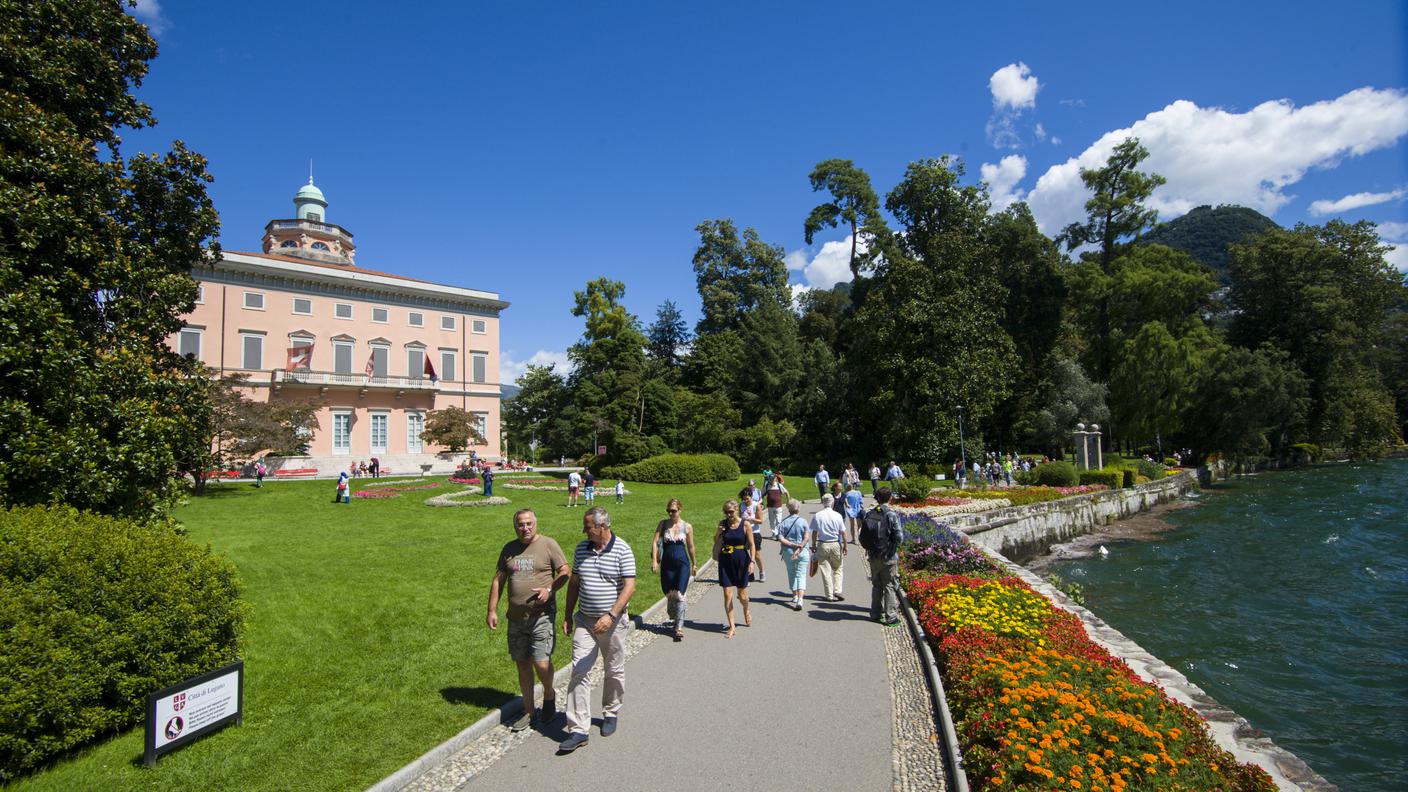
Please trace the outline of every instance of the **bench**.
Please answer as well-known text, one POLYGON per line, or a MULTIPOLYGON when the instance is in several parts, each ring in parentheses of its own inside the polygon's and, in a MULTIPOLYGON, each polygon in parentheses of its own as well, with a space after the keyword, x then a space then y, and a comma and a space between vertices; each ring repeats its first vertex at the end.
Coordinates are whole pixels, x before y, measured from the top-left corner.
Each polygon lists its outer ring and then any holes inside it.
POLYGON ((274 474, 277 477, 289 477, 306 476, 310 477, 315 476, 318 472, 316 468, 302 468, 300 469, 283 469, 275 471, 274 474))

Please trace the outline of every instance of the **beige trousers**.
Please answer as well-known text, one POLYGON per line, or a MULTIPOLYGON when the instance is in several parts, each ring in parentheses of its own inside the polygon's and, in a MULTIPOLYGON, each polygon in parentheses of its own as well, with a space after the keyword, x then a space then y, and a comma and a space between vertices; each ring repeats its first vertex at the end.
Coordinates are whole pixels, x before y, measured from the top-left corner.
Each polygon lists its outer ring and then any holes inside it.
POLYGON ((819 542, 817 548, 818 574, 822 580, 824 596, 829 599, 843 593, 843 558, 840 542, 819 542))
POLYGON ((591 685, 587 678, 600 656, 603 662, 604 672, 601 713, 603 717, 617 717, 624 691, 625 640, 627 628, 627 618, 619 619, 614 628, 602 634, 595 634, 590 629, 598 619, 578 612, 574 616, 573 624, 571 673, 565 710, 569 732, 587 734, 591 724, 591 685))

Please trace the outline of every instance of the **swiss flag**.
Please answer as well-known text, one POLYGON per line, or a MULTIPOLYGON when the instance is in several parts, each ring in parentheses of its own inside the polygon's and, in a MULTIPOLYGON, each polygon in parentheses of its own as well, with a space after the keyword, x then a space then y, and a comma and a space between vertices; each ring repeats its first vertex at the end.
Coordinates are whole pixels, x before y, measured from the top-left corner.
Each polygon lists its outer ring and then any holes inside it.
POLYGON ((299 368, 311 368, 311 358, 314 346, 313 344, 308 344, 288 348, 287 353, 287 360, 286 371, 291 372, 299 368))

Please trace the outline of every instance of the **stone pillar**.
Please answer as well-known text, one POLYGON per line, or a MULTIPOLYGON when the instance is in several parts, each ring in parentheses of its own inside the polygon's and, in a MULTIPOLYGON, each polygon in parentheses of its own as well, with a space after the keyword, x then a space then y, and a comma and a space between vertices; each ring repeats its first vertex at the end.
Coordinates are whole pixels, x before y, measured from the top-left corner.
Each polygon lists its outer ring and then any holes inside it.
POLYGON ((1077 423, 1073 435, 1073 442, 1075 449, 1075 466, 1079 469, 1089 469, 1089 451, 1088 447, 1086 427, 1084 423, 1077 423))
POLYGON ((1092 423, 1089 428, 1090 430, 1088 434, 1089 441, 1093 444, 1096 463, 1094 467, 1097 469, 1103 468, 1103 452, 1100 429, 1099 425, 1092 423))

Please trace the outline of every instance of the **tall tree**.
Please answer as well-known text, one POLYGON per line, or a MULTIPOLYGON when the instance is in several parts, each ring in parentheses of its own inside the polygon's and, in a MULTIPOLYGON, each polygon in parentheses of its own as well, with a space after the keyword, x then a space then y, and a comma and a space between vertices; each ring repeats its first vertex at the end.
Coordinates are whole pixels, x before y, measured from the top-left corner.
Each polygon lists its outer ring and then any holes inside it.
POLYGON ((179 358, 164 342, 181 327, 180 316, 193 308, 197 288, 189 273, 195 263, 217 259, 218 217, 206 193, 206 160, 177 141, 168 153, 123 158, 118 130, 154 124, 151 109, 132 96, 157 48, 143 26, 124 12, 121 0, 38 0, 4 3, 0 19, 0 317, 0 503, 64 503, 99 512, 142 516, 161 511, 179 489, 171 471, 191 468, 207 457, 208 385, 195 362, 179 358))
POLYGON ((833 228, 843 224, 849 228, 851 245, 849 264, 853 281, 859 282, 863 268, 868 268, 875 240, 888 234, 889 230, 880 211, 879 201, 867 173, 854 165, 853 161, 844 159, 829 159, 817 164, 809 177, 813 192, 827 191, 831 196, 831 201, 814 207, 804 223, 805 242, 811 245, 816 234, 826 227, 833 228), (866 251, 859 249, 864 236, 866 251))
POLYGON ((1119 436, 1137 445, 1147 441, 1162 448, 1167 439, 1182 431, 1197 391, 1198 373, 1220 347, 1220 341, 1202 326, 1177 339, 1162 321, 1152 321, 1145 324, 1131 337, 1121 343, 1110 383, 1112 422, 1119 436))
POLYGON ((535 453, 541 447, 553 456, 562 455, 575 451, 557 435, 555 421, 568 401, 569 396, 564 378, 555 371, 553 366, 530 365, 515 383, 520 389, 518 394, 503 404, 503 424, 510 448, 527 449, 535 453))
POLYGON ((602 277, 589 282, 584 291, 576 292, 572 314, 585 320, 585 335, 567 351, 575 367, 568 381, 573 399, 565 412, 574 418, 574 439, 578 448, 585 448, 595 436, 598 445, 606 444, 612 461, 630 463, 646 454, 646 446, 638 431, 646 381, 645 352, 646 340, 639 327, 639 320, 620 303, 625 293, 625 284, 602 277))
POLYGON ((701 299, 702 315, 696 329, 697 335, 738 329, 747 313, 760 305, 770 303, 790 305, 790 290, 783 248, 765 243, 754 228, 745 229, 741 239, 733 220, 722 219, 702 222, 696 228, 700 236, 700 243, 693 257, 693 266, 701 299))
POLYGON ((1129 138, 1115 147, 1103 168, 1081 170, 1080 174, 1083 184, 1094 194, 1085 204, 1087 219, 1082 223, 1072 223, 1063 230, 1062 238, 1071 251, 1086 245, 1096 245, 1096 259, 1104 271, 1109 272, 1111 264, 1126 244, 1157 224, 1157 212, 1144 205, 1155 189, 1167 181, 1161 175, 1138 171, 1138 166, 1149 154, 1137 138, 1129 138))
POLYGON ((658 308, 656 319, 647 330, 648 348, 648 356, 669 371, 677 371, 682 365, 683 352, 690 339, 687 325, 677 305, 671 300, 666 299, 658 308))
POLYGON ((1200 377, 1189 427, 1189 440, 1199 451, 1216 451, 1238 461, 1282 452, 1305 437, 1305 419, 1309 402, 1307 380, 1284 351, 1266 345, 1254 350, 1237 347, 1223 347, 1204 367, 1200 377))

